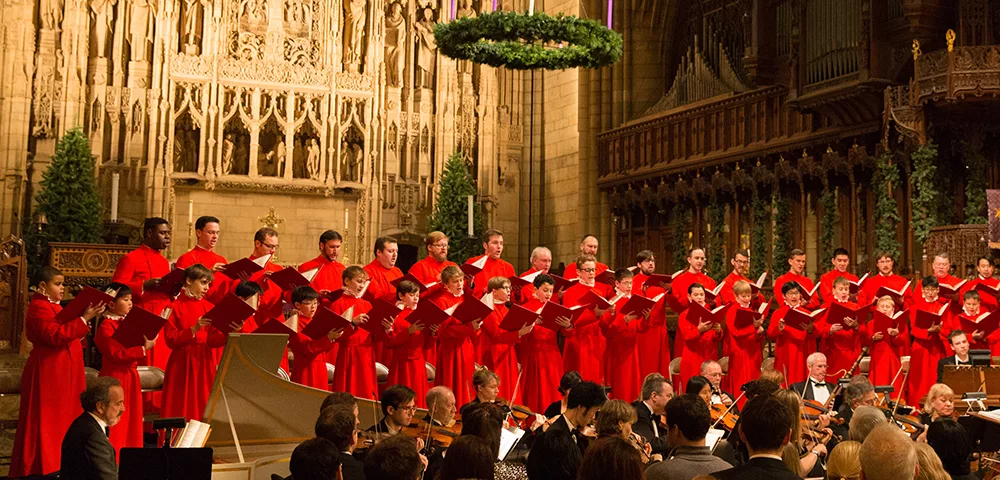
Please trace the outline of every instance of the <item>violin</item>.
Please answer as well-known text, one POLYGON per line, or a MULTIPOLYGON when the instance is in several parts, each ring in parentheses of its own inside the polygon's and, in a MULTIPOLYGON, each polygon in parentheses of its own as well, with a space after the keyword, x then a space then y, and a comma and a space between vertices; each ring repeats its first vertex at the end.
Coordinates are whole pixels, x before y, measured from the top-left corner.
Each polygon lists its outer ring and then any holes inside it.
POLYGON ((522 405, 512 404, 505 399, 499 397, 493 402, 507 413, 511 415, 514 420, 519 424, 537 415, 529 408, 522 405))
POLYGON ((839 425, 843 425, 845 419, 832 416, 831 410, 815 400, 803 400, 800 411, 803 418, 809 420, 819 420, 819 415, 830 415, 830 422, 839 425))
POLYGON ((736 425, 736 423, 739 419, 739 415, 733 412, 732 407, 721 404, 713 404, 709 407, 713 424, 713 428, 717 424, 722 426, 726 430, 732 432, 736 425))
POLYGON ((455 439, 458 438, 461 432, 461 426, 456 422, 459 430, 455 431, 455 425, 450 427, 431 425, 424 419, 403 427, 400 433, 408 437, 417 439, 422 438, 428 438, 433 444, 442 448, 448 448, 455 439))

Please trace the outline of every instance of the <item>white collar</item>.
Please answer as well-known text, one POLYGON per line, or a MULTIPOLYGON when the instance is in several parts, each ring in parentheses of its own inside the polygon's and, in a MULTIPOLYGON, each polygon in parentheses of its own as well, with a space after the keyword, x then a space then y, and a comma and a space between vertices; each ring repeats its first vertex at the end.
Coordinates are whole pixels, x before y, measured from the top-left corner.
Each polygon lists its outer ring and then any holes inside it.
POLYGON ((780 461, 782 461, 782 457, 777 455, 767 454, 757 454, 750 457, 751 460, 757 458, 763 458, 774 459, 780 461))
POLYGON ((822 383, 826 384, 827 383, 824 378, 824 380, 817 380, 812 377, 809 377, 809 380, 813 383, 822 383))
POLYGON ((106 422, 102 419, 93 413, 92 412, 88 412, 88 414, 92 416, 92 418, 96 420, 101 428, 102 432, 103 431, 108 428, 108 426, 106 422))
POLYGON ((652 407, 647 403, 649 402, 644 400, 642 403, 643 403, 650 412, 651 416, 653 414, 655 414, 652 407))
POLYGON ((562 417, 568 426, 570 431, 575 431, 576 427, 568 418, 564 413, 562 417))

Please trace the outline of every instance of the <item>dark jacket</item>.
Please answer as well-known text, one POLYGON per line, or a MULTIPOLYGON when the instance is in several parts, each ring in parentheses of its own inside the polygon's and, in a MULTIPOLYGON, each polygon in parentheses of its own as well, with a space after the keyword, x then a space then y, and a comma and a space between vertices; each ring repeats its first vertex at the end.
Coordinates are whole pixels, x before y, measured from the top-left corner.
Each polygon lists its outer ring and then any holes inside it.
MULTIPOLYGON (((802 396, 804 400, 815 400, 815 395, 814 397, 812 382, 804 381, 791 385, 790 389, 802 396), (804 388, 804 394, 802 393, 804 388)), ((830 382, 825 382, 828 391, 832 396, 835 389, 835 384, 830 382)))
POLYGON ((644 402, 637 400, 631 404, 637 415, 637 419, 632 428, 633 432, 638 434, 651 444, 653 454, 664 454, 668 453, 670 449, 667 440, 667 434, 666 427, 660 422, 662 417, 651 412, 644 402))
POLYGON ((789 470, 782 461, 776 459, 757 457, 749 460, 744 465, 712 474, 711 476, 718 480, 801 480, 801 477, 789 470))
POLYGON ((106 480, 118 478, 118 472, 115 451, 108 439, 108 434, 90 413, 84 412, 70 426, 62 442, 60 478, 71 480, 106 480))
MULTIPOLYGON (((956 365, 957 360, 955 355, 952 356, 941 358, 938 363, 937 368, 937 383, 941 383, 945 366, 950 365, 956 365)), ((967 362, 958 362, 957 365, 967 365, 972 366, 973 364, 971 354, 967 362)), ((955 392, 956 394, 961 395, 966 392, 955 392)))
POLYGON ((342 474, 343 480, 364 480, 365 478, 363 463, 350 454, 341 452, 340 459, 342 467, 342 474))

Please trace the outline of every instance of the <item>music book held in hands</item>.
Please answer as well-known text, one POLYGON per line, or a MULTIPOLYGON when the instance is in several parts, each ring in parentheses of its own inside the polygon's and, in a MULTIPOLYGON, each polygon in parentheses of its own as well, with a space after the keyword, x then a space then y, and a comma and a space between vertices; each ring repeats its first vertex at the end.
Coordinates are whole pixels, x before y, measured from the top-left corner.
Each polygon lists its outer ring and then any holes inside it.
POLYGON ((936 324, 942 324, 942 317, 950 306, 946 303, 940 305, 940 308, 936 311, 930 311, 919 309, 916 312, 914 320, 914 327, 924 329, 928 329, 932 327, 936 324))
POLYGON ((226 334, 232 331, 231 324, 236 323, 242 324, 244 321, 255 313, 255 309, 248 304, 242 299, 233 294, 229 294, 223 300, 204 315, 204 318, 208 318, 212 321, 211 325, 224 334, 226 334))
POLYGON ((380 339, 384 339, 388 337, 383 322, 387 320, 391 323, 395 321, 396 317, 402 312, 401 308, 395 305, 380 299, 376 299, 372 304, 372 308, 367 314, 369 319, 359 326, 380 339))
POLYGON ((721 291, 725 285, 725 282, 719 282, 714 289, 709 289, 705 288, 706 301, 714 302, 721 292, 721 291))
POLYGON ((407 273, 401 277, 393 280, 390 282, 393 287, 398 289, 401 282, 405 281, 409 281, 417 285, 421 294, 427 291, 432 287, 438 284, 438 282, 432 282, 429 284, 424 284, 411 274, 407 273))
POLYGON ((805 330, 808 325, 815 323, 816 319, 820 318, 822 314, 827 309, 821 308, 811 312, 806 312, 798 308, 793 308, 788 311, 784 318, 785 325, 798 330, 805 330))
POLYGON ((687 316, 687 320, 691 323, 696 326, 705 321, 709 321, 713 323, 723 324, 725 319, 724 316, 724 311, 727 309, 728 305, 723 305, 710 310, 706 307, 698 303, 692 302, 689 307, 687 316))
POLYGON ((554 288, 554 292, 559 292, 567 290, 577 284, 580 281, 577 279, 567 279, 558 275, 549 274, 555 282, 554 288))
POLYGON ((488 306, 472 294, 466 293, 463 298, 462 302, 444 311, 465 325, 477 320, 481 320, 492 313, 492 306, 488 306))
POLYGON ((349 329, 353 328, 352 322, 348 319, 340 315, 333 312, 326 307, 320 306, 317 310, 315 315, 308 324, 302 331, 303 334, 315 340, 327 335, 331 330, 342 329, 349 329))
POLYGON ((800 289, 802 297, 802 303, 808 304, 810 301, 818 292, 821 284, 817 282, 811 290, 806 291, 800 283, 800 289))
POLYGON ((899 323, 906 320, 908 313, 908 309, 904 309, 897 312, 890 317, 877 310, 873 311, 871 335, 873 335, 880 332, 883 333, 883 340, 887 340, 890 336, 888 332, 889 328, 898 329, 899 327, 899 323))
POLYGON ((609 285, 614 287, 615 281, 615 275, 613 270, 608 269, 603 272, 595 276, 595 282, 602 283, 609 285))
MULTIPOLYGON (((974 319, 969 319, 963 315, 959 315, 960 322, 962 330, 970 334, 978 330, 983 332, 988 335, 995 331, 1000 323, 1000 310, 989 312, 982 313, 974 319)), ((970 342, 972 341, 970 336, 970 342)))
POLYGON ((172 296, 178 293, 184 283, 185 273, 185 269, 175 268, 165 276, 161 277, 159 285, 153 288, 153 290, 172 296))
POLYGON ((204 447, 211 432, 211 428, 209 424, 192 419, 188 421, 185 427, 177 436, 171 446, 173 448, 200 448, 204 447))
POLYGON ((975 289, 981 292, 988 293, 996 297, 1000 297, 1000 283, 995 287, 989 285, 980 280, 975 285, 975 289))
POLYGON ((540 311, 541 321, 539 325, 553 331, 557 331, 563 327, 556 322, 561 318, 564 318, 569 320, 572 325, 587 308, 580 306, 569 308, 555 302, 547 301, 540 311))
POLYGON ((508 278, 511 283, 512 289, 519 289, 529 285, 533 284, 534 279, 541 273, 541 270, 526 274, 522 276, 512 276, 508 278))
POLYGON ((449 318, 449 314, 445 312, 432 302, 420 302, 417 307, 406 319, 413 325, 420 324, 427 328, 441 324, 449 318))
POLYGON ((968 280, 964 279, 955 284, 948 284, 941 282, 939 284, 939 291, 941 296, 944 296, 957 298, 960 290, 968 280))
POLYGON ((756 282, 750 282, 751 291, 752 295, 757 295, 763 287, 766 278, 768 273, 769 272, 765 271, 759 277, 756 282))
POLYGON ((845 328, 850 328, 845 323, 845 318, 849 318, 855 321, 859 325, 866 323, 868 319, 868 315, 871 310, 871 305, 861 306, 855 309, 845 304, 836 302, 832 302, 828 307, 829 313, 827 317, 827 322, 831 325, 838 324, 845 328))
POLYGON ((293 267, 289 267, 274 273, 269 276, 269 280, 279 287, 283 291, 290 291, 299 286, 309 285, 312 278, 318 270, 318 268, 305 273, 313 272, 310 278, 299 272, 293 267))
POLYGON ((617 303, 624 295, 620 293, 616 292, 616 296, 609 300, 604 298, 594 290, 591 289, 581 297, 581 304, 585 305, 589 308, 595 308, 603 310, 606 310, 617 303))
POLYGON ((89 286, 85 286, 83 290, 66 306, 55 316, 55 320, 60 323, 67 323, 72 320, 80 318, 91 305, 95 306, 108 305, 115 301, 114 294, 118 293, 110 289, 107 292, 98 290, 89 286))
POLYGON ((242 278, 263 270, 264 266, 271 257, 271 255, 266 255, 255 259, 243 258, 235 262, 229 264, 225 266, 221 273, 234 280, 239 280, 242 278))
POLYGON ((890 296, 898 306, 904 303, 904 296, 909 287, 912 282, 908 281, 900 288, 896 290, 885 285, 879 287, 874 296, 872 304, 877 303, 878 299, 884 296, 890 296))
POLYGON ((633 314, 639 316, 643 316, 647 310, 651 310, 655 305, 659 301, 664 297, 665 293, 661 293, 653 298, 649 298, 639 295, 632 295, 621 308, 620 313, 623 315, 628 315, 633 314))
POLYGON ((269 320, 252 332, 254 334, 281 334, 292 335, 298 333, 290 327, 284 322, 274 319, 269 320))
POLYGON ((660 274, 655 273, 646 278, 640 288, 645 289, 652 287, 662 287, 661 283, 670 286, 675 278, 684 272, 684 270, 679 270, 670 275, 660 274))
POLYGON ((760 319, 766 316, 769 306, 769 302, 763 302, 758 309, 735 307, 739 309, 735 312, 734 326, 740 329, 745 328, 760 319))
POLYGON ((473 277, 482 271, 488 258, 488 255, 483 255, 478 259, 472 262, 468 262, 460 266, 460 268, 464 274, 470 277, 473 277))
POLYGON ((501 329, 509 331, 516 331, 527 325, 536 321, 539 316, 539 312, 529 310, 520 305, 513 304, 505 317, 499 325, 501 329))
POLYGON ((140 308, 132 308, 123 320, 111 338, 117 341, 125 347, 130 348, 144 345, 146 338, 152 340, 158 335, 166 321, 172 312, 171 308, 167 307, 162 310, 160 315, 156 315, 150 312, 140 308))
POLYGON ((849 284, 850 292, 851 295, 857 295, 860 291, 863 286, 864 282, 868 279, 870 273, 865 273, 864 275, 855 282, 855 281, 848 280, 849 284))

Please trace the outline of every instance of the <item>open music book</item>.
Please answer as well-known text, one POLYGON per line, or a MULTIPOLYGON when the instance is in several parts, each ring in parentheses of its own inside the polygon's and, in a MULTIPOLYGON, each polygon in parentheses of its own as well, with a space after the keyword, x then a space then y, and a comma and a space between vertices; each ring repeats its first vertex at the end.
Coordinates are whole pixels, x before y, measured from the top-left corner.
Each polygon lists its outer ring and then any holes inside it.
POLYGON ((509 453, 511 452, 523 437, 525 435, 525 431, 516 427, 509 428, 501 428, 501 434, 500 445, 498 457, 498 461, 504 461, 509 453))
POLYGON ((210 424, 191 419, 170 446, 174 448, 199 448, 204 447, 211 432, 210 424))

